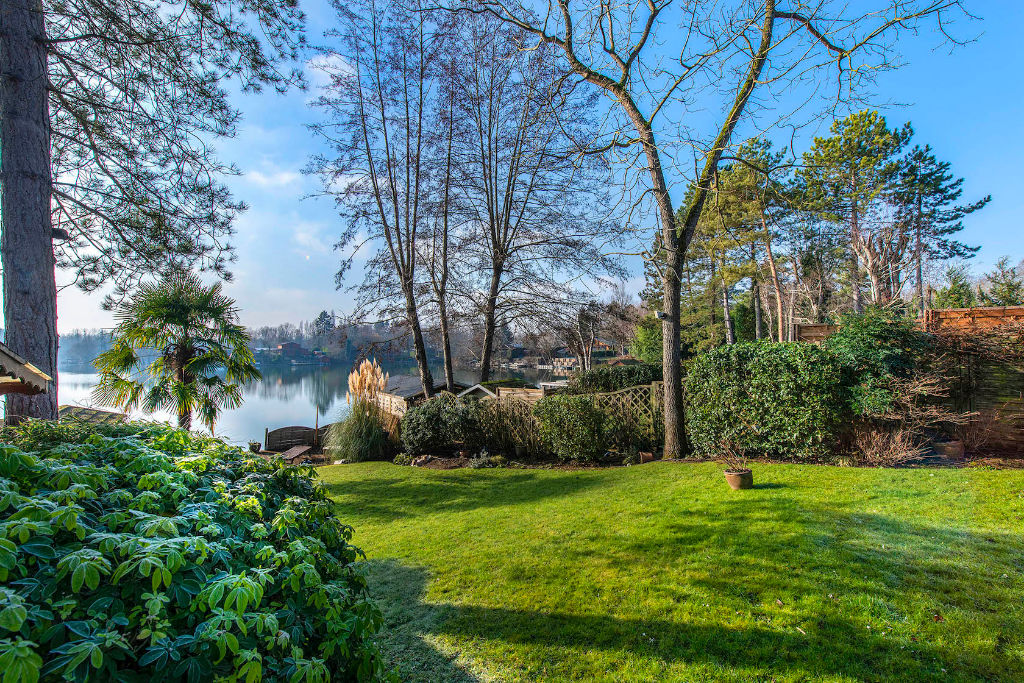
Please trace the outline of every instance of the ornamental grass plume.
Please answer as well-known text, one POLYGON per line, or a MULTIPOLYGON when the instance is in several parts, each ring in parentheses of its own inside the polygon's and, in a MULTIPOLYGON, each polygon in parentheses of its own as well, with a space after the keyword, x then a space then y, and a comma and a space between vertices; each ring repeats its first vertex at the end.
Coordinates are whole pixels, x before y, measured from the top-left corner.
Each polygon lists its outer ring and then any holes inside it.
POLYGON ((348 380, 349 391, 347 395, 347 401, 351 406, 354 399, 357 403, 361 401, 372 402, 378 394, 385 391, 389 380, 389 374, 384 373, 376 361, 365 359, 357 368, 350 373, 348 380))

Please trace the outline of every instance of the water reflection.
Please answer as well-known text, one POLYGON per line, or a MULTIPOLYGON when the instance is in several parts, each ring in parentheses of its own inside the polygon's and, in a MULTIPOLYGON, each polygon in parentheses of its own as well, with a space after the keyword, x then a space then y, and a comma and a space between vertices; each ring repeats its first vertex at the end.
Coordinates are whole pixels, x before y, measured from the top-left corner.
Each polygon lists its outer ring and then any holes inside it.
MULTIPOLYGON (((341 419, 348 411, 346 400, 348 374, 352 368, 346 366, 280 365, 262 367, 263 380, 243 388, 244 402, 240 408, 223 412, 216 426, 216 434, 236 443, 243 444, 249 440, 263 441, 265 430, 294 425, 313 426, 318 420, 321 425, 341 419)), ((87 365, 60 369, 59 403, 101 407, 92 401, 91 392, 99 376, 87 365)), ((549 379, 549 373, 527 370, 518 372, 502 371, 501 376, 516 376, 535 382, 549 379)), ((388 364, 383 369, 390 374, 419 374, 414 365, 388 364)), ((456 381, 469 385, 476 382, 476 372, 456 371, 456 381)), ((152 415, 133 413, 133 417, 173 421, 170 413, 163 411, 152 415)), ((443 371, 435 369, 435 377, 443 377, 443 371)))

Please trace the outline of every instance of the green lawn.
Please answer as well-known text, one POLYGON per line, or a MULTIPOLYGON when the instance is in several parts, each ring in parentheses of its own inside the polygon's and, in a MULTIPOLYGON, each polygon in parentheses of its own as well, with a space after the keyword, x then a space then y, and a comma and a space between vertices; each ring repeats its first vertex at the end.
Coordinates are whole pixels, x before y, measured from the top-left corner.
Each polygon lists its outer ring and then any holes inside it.
POLYGON ((1024 681, 1024 471, 855 469, 786 465, 756 465, 756 490, 731 492, 717 466, 669 463, 586 471, 510 470, 431 471, 377 462, 319 469, 369 558, 372 588, 385 610, 387 626, 380 643, 406 681, 451 681, 1024 681))

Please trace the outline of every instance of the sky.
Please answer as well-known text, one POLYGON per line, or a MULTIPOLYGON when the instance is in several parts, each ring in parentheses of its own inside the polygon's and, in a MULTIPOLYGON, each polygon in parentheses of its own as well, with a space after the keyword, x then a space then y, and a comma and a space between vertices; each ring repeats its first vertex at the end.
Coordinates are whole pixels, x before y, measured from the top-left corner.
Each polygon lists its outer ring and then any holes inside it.
MULTIPOLYGON (((882 76, 877 87, 877 102, 897 102, 903 105, 880 108, 891 128, 910 120, 916 132, 915 143, 930 144, 939 158, 951 162, 954 174, 965 178, 963 201, 973 201, 991 193, 993 199, 985 209, 966 218, 961 240, 982 248, 972 262, 973 273, 980 275, 1004 254, 1016 262, 1024 258, 1024 84, 1017 70, 1024 57, 1020 28, 1024 23, 1024 4, 1008 0, 966 1, 967 9, 984 19, 963 28, 978 40, 951 53, 948 47, 936 50, 937 38, 929 33, 909 37, 899 46, 907 65, 882 76)), ((244 113, 237 137, 216 141, 222 159, 235 163, 244 174, 227 179, 228 187, 251 207, 236 222, 234 280, 224 290, 237 300, 243 325, 256 326, 311 320, 322 310, 349 311, 352 294, 335 288, 334 276, 341 256, 332 248, 342 230, 341 219, 329 198, 308 198, 318 187, 317 180, 300 172, 319 145, 305 126, 315 120, 318 113, 309 106, 313 89, 279 95, 273 92, 234 96, 233 103, 244 113)), ((88 294, 66 287, 58 295, 58 330, 63 333, 73 329, 113 327, 112 314, 101 310, 103 291, 88 294)), ((314 44, 331 22, 331 11, 325 2, 300 0, 308 16, 308 39, 314 44)), ((358 283, 368 253, 357 257, 345 284, 358 283)), ((636 262, 629 288, 636 293, 643 287, 642 267, 636 262)), ((316 71, 309 71, 312 87, 317 85, 316 71)), ((827 121, 818 133, 827 132, 827 121)))

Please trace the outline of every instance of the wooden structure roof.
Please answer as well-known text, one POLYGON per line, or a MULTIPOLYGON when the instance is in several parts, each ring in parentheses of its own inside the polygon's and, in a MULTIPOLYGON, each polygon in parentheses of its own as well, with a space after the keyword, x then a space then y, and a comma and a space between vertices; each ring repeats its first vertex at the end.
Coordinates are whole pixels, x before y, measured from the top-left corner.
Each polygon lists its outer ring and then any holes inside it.
POLYGON ((0 394, 16 393, 33 395, 45 393, 52 378, 15 353, 5 345, 0 342, 0 394))
POLYGON ((75 420, 97 425, 119 424, 126 421, 127 417, 124 413, 108 410, 70 405, 64 405, 59 407, 58 416, 58 420, 75 420))
MULTIPOLYGON (((405 399, 414 398, 424 393, 421 381, 418 375, 394 375, 389 377, 384 393, 405 399)), ((438 392, 446 389, 446 382, 435 380, 434 387, 434 391, 438 392)), ((457 391, 467 388, 457 383, 456 388, 457 391)))

